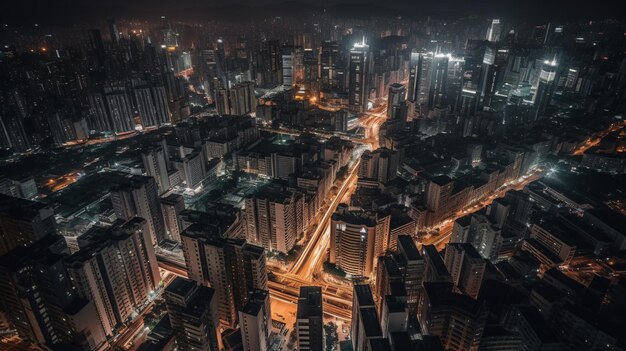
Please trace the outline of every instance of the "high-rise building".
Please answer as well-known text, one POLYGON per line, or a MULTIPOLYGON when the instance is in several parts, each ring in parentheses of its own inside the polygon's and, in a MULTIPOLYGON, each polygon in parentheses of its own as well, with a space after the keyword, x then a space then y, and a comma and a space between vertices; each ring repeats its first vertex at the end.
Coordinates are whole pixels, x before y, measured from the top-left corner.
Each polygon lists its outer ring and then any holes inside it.
POLYGON ((543 62, 537 87, 535 92, 533 105, 534 109, 534 120, 537 120, 546 116, 547 107, 550 105, 554 91, 555 85, 554 83, 558 66, 556 60, 546 60, 543 62))
POLYGON ((152 239, 153 246, 166 238, 165 233, 165 227, 162 209, 156 181, 153 177, 125 174, 120 173, 117 184, 110 190, 113 208, 118 218, 127 220, 136 217, 144 218, 148 223, 148 230, 152 239))
POLYGON ((355 111, 360 112, 366 111, 368 106, 369 92, 369 81, 370 67, 372 64, 371 52, 369 51, 369 47, 364 41, 360 43, 355 43, 350 51, 349 56, 348 99, 348 103, 350 108, 355 111))
POLYGON ((445 102, 447 90, 448 73, 449 55, 441 54, 436 54, 432 61, 430 80, 430 86, 428 96, 428 108, 441 107, 445 102))
POLYGON ((444 261, 434 245, 424 245, 422 248, 422 252, 424 259, 424 269, 423 282, 451 282, 452 278, 446 266, 444 261))
POLYGON ((26 247, 49 235, 54 234, 56 225, 53 210, 49 205, 42 203, 0 194, 0 256, 5 254, 18 247, 26 247))
POLYGON ((394 83, 389 86, 389 90, 387 102, 387 118, 391 119, 393 117, 392 112, 394 107, 399 107, 405 100, 406 93, 406 89, 404 85, 398 83, 394 83))
POLYGON ((121 86, 111 86, 104 89, 105 94, 104 98, 106 102, 107 109, 112 126, 114 131, 118 133, 132 131, 135 129, 134 116, 129 95, 128 94, 125 87, 121 86))
POLYGON ((329 261, 346 272, 354 276, 363 276, 368 277, 372 274, 376 258, 386 251, 386 245, 389 233, 389 216, 380 216, 376 213, 361 211, 353 211, 344 205, 340 205, 332 216, 331 221, 330 256, 329 261))
POLYGON ((269 250, 275 250, 280 252, 287 253, 293 248, 297 239, 301 234, 303 230, 303 219, 304 199, 302 195, 298 193, 289 191, 276 191, 269 189, 257 193, 245 199, 245 215, 246 221, 245 234, 248 242, 259 245, 269 250))
POLYGON ((231 110, 231 114, 236 115, 243 115, 255 112, 256 111, 257 101, 255 94, 254 87, 254 82, 246 81, 248 82, 242 82, 234 86, 229 90, 230 96, 231 110))
POLYGON ((369 340, 383 338, 383 334, 380 323, 377 311, 370 286, 366 283, 361 285, 354 285, 353 296, 351 330, 350 335, 352 340, 353 350, 365 351, 369 340))
POLYGON ((142 151, 142 159, 144 170, 147 175, 155 178, 160 194, 167 192, 171 187, 169 179, 168 168, 168 162, 169 162, 166 148, 167 146, 163 145, 161 146, 142 151))
POLYGON ((239 322, 242 338, 243 351, 267 351, 272 343, 270 339, 272 326, 271 322, 270 299, 268 291, 256 289, 249 293, 248 301, 239 312, 239 322))
POLYGON ((420 292, 422 287, 422 283, 424 272, 424 259, 417 248, 412 237, 404 235, 399 235, 398 240, 397 249, 398 253, 397 258, 397 263, 403 275, 403 279, 408 296, 407 303, 411 314, 415 314, 417 307, 420 292))
POLYGON ((231 106, 230 97, 228 89, 220 88, 215 90, 214 98, 217 112, 220 115, 231 115, 231 106))
POLYGON ((152 245, 147 226, 147 222, 141 218, 135 217, 125 222, 119 221, 109 228, 99 227, 94 227, 78 238, 79 250, 66 260, 66 266, 71 279, 75 285, 77 294, 81 297, 94 303, 102 328, 108 336, 115 335, 115 328, 124 323, 132 317, 136 310, 148 300, 159 286, 161 279, 154 249, 152 245))
POLYGON ((220 301, 216 298, 214 289, 199 285, 197 282, 178 277, 173 282, 169 284, 164 293, 169 318, 176 340, 177 348, 182 351, 202 350, 203 351, 218 351, 217 328, 217 305, 220 301))
POLYGON ((407 94, 407 100, 414 102, 418 101, 417 100, 417 89, 419 85, 418 83, 419 75, 419 70, 420 54, 417 49, 413 49, 410 54, 409 61, 409 76, 407 94))
POLYGON ((414 97, 416 106, 424 106, 428 105, 430 93, 433 68, 434 54, 430 52, 428 53, 420 53, 416 69, 415 68, 417 76, 415 80, 414 97))
POLYGON ((467 243, 451 243, 446 246, 444 260, 445 264, 451 274, 452 280, 458 290, 474 299, 477 299, 480 291, 486 266, 486 262, 471 244, 467 243))
POLYGON ((63 237, 50 233, 28 247, 19 247, 0 257, 0 308, 9 319, 21 340, 33 344, 43 345, 51 349, 67 349, 92 350, 106 347, 106 338, 94 306, 99 301, 92 301, 81 298, 77 293, 65 268, 63 260, 69 251, 63 237))
POLYGON ((210 286, 215 289, 215 296, 219 302, 216 311, 222 325, 233 328, 236 324, 239 310, 243 308, 248 298, 248 292, 254 289, 267 290, 267 277, 266 262, 263 248, 246 243, 244 239, 227 239, 222 237, 210 227, 197 223, 190 226, 181 233, 181 241, 189 278, 204 285, 210 286))
POLYGON ((490 42, 498 42, 500 41, 503 30, 503 26, 500 21, 500 19, 492 19, 486 35, 486 40, 490 42))
POLYGON ((142 81, 133 81, 133 93, 135 100, 137 110, 140 118, 141 124, 143 128, 149 127, 160 126, 170 121, 169 116, 169 111, 165 89, 163 86, 151 86, 142 81))
POLYGON ((168 237, 177 242, 181 241, 180 237, 181 227, 180 218, 180 213, 185 209, 184 198, 182 195, 175 194, 171 194, 166 197, 161 198, 161 205, 163 212, 165 222, 165 226, 168 237))
POLYGON ((367 150, 362 154, 359 166, 359 178, 364 178, 375 179, 382 183, 386 183, 396 178, 398 169, 401 161, 400 156, 400 152, 384 148, 380 148, 371 152, 367 150))
POLYGON ((486 322, 487 310, 483 301, 473 299, 465 295, 452 292, 453 285, 449 283, 424 282, 424 292, 420 297, 420 301, 418 309, 418 319, 420 323, 422 333, 439 337, 445 350, 463 351, 472 350, 478 350, 482 333, 486 322))
POLYGON ((320 351, 324 350, 323 324, 323 318, 322 291, 321 287, 311 286, 301 286, 298 301, 296 321, 297 345, 297 349, 301 351, 320 351))

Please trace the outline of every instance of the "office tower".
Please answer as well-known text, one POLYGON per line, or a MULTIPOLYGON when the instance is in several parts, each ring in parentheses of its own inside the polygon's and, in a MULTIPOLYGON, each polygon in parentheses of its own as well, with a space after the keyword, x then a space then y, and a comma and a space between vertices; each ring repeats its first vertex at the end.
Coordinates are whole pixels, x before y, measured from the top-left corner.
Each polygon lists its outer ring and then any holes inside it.
POLYGON ((243 351, 264 351, 268 350, 271 343, 270 337, 272 325, 271 323, 270 299, 268 290, 260 290, 256 289, 249 293, 248 301, 239 312, 239 322, 242 339, 243 351))
POLYGON ((145 219, 148 223, 148 230, 152 239, 152 244, 154 245, 165 239, 165 227, 158 189, 154 178, 146 176, 119 174, 118 182, 110 191, 114 211, 119 219, 129 219, 135 217, 140 217, 145 219))
POLYGON ((322 84, 333 89, 335 89, 343 87, 343 75, 344 69, 342 66, 343 61, 341 55, 340 46, 338 41, 331 40, 327 40, 322 43, 320 58, 320 68, 322 84))
POLYGON ((323 309, 322 300, 323 300, 321 287, 311 286, 301 286, 298 301, 296 322, 297 344, 297 349, 301 351, 320 351, 324 350, 323 324, 323 309))
POLYGON ((533 105, 534 111, 534 120, 537 120, 546 116, 547 109, 551 102, 555 86, 554 82, 555 80, 557 69, 557 62, 554 60, 545 60, 542 65, 538 85, 535 92, 533 105))
POLYGON ((292 86, 294 83, 294 74, 295 48, 291 47, 292 48, 284 47, 282 49, 283 52, 281 56, 282 64, 282 77, 283 81, 282 84, 286 86, 292 86))
POLYGON ((243 82, 238 84, 237 84, 229 90, 230 96, 231 109, 230 114, 237 115, 243 115, 255 112, 256 111, 257 101, 254 90, 254 82, 243 82))
POLYGON ((148 224, 144 219, 135 217, 125 222, 120 220, 110 227, 94 227, 78 238, 79 251, 67 258, 65 263, 70 276, 75 285, 77 294, 86 300, 93 301, 101 323, 106 335, 114 335, 116 327, 124 323, 133 316, 137 308, 143 305, 159 286, 161 279, 154 249, 147 228, 148 224))
POLYGON ((374 339, 383 338, 383 333, 380 324, 371 289, 367 283, 362 285, 354 285, 353 296, 351 330, 350 335, 352 340, 353 350, 357 351, 365 351, 369 339, 374 339))
POLYGON ((424 258, 424 269, 423 282, 451 282, 452 278, 446 266, 444 261, 434 245, 424 245, 422 248, 422 254, 424 258))
POLYGON ((94 305, 98 301, 89 301, 78 296, 72 285, 70 277, 64 267, 63 258, 70 253, 63 237, 51 233, 28 247, 19 247, 0 257, 0 308, 8 318, 22 341, 61 350, 84 349, 97 349, 106 346, 105 334, 99 322, 94 305))
POLYGON ((405 101, 406 89, 404 85, 398 83, 394 83, 389 86, 389 90, 387 102, 387 118, 392 120, 392 112, 394 107, 399 107, 405 101))
POLYGON ((303 230, 303 218, 304 199, 301 194, 289 191, 276 191, 271 189, 267 189, 259 192, 245 199, 245 215, 246 221, 245 234, 248 242, 259 245, 269 250, 275 250, 284 253, 288 253, 293 247, 297 239, 303 230))
POLYGON ((178 350, 185 351, 199 350, 208 351, 219 351, 216 331, 217 325, 217 317, 216 310, 219 302, 215 295, 215 290, 198 284, 193 281, 178 277, 165 289, 164 296, 166 303, 168 315, 175 337, 178 350))
POLYGON ((502 34, 503 29, 503 25, 500 23, 500 19, 492 19, 486 35, 486 40, 490 42, 499 42, 502 34))
POLYGON ((221 323, 228 327, 234 327, 237 322, 237 312, 246 304, 248 297, 248 292, 254 289, 267 290, 267 279, 266 262, 263 248, 248 244, 242 239, 230 239, 224 238, 210 226, 196 222, 184 230, 181 234, 181 241, 189 278, 204 285, 210 286, 215 289, 215 295, 218 301, 217 313, 221 323))
POLYGON ((430 52, 428 53, 420 53, 418 63, 416 70, 417 77, 416 78, 414 91, 415 97, 415 101, 417 106, 424 106, 428 105, 431 87, 431 83, 433 68, 434 54, 430 52))
POLYGON ((398 250, 397 261, 398 265, 404 278, 404 282, 408 297, 407 302, 411 314, 414 315, 416 311, 420 292, 422 287, 422 282, 424 274, 425 264, 424 259, 417 248, 412 237, 405 235, 400 235, 398 238, 397 252, 398 250))
POLYGON ((155 178, 158 188, 160 194, 165 193, 171 188, 168 171, 168 163, 166 145, 156 147, 145 150, 141 153, 144 170, 147 175, 155 178))
POLYGON ((380 148, 371 152, 368 150, 364 151, 361 157, 361 161, 359 165, 359 178, 364 178, 375 179, 382 183, 386 183, 396 178, 398 169, 400 165, 400 152, 384 148, 380 148))
POLYGON ((106 102, 109 117, 112 123, 113 130, 118 133, 132 131, 135 129, 134 118, 130 101, 130 99, 125 87, 121 86, 110 86, 104 88, 104 99, 106 102))
POLYGON ((347 273, 356 276, 369 277, 373 272, 374 262, 377 256, 385 252, 389 233, 389 216, 381 217, 376 213, 361 211, 352 211, 345 205, 340 205, 332 216, 331 221, 330 256, 329 261, 347 273))
POLYGON ((161 205, 165 222, 165 226, 168 237, 175 241, 180 243, 181 240, 180 235, 181 229, 180 217, 180 213, 185 209, 184 198, 182 195, 175 194, 171 194, 166 197, 161 198, 161 205))
POLYGON ((231 112, 229 92, 228 89, 220 88, 215 90, 215 94, 214 98, 217 112, 220 116, 233 114, 231 112))
POLYGON ((368 45, 364 41, 360 43, 355 43, 349 54, 349 62, 348 93, 349 95, 348 100, 349 108, 357 112, 362 112, 366 111, 368 107, 369 91, 369 78, 371 62, 372 60, 368 45))
POLYGON ((474 299, 477 299, 480 291, 486 266, 486 262, 471 244, 465 243, 451 243, 446 246, 444 260, 445 264, 451 274, 452 282, 458 290, 474 299))
POLYGON ((435 211, 446 205, 446 201, 451 195, 453 191, 454 187, 454 181, 447 176, 441 176, 432 179, 428 184, 426 195, 426 205, 430 210, 435 211))
POLYGON ((5 254, 16 248, 29 246, 47 236, 55 233, 55 227, 56 225, 52 208, 46 204, 6 195, 0 193, 0 256, 5 254))
POLYGON ((421 296, 418 311, 418 319, 420 323, 422 333, 439 337, 445 350, 464 351, 478 350, 480 340, 487 317, 487 310, 483 301, 472 299, 468 296, 452 292, 453 285, 449 283, 424 282, 424 292, 421 296))
POLYGON ((303 52, 303 76, 304 86, 310 90, 314 92, 319 90, 319 86, 318 82, 319 78, 318 55, 317 51, 310 49, 305 48, 303 52))
POLYGON ((430 86, 428 94, 428 107, 430 108, 443 106, 445 102, 447 87, 448 73, 449 55, 441 54, 436 54, 432 61, 430 81, 430 86))
POLYGON ((107 110, 105 99, 103 94, 99 92, 87 93, 88 104, 89 102, 89 108, 87 116, 87 124, 91 130, 100 131, 110 131, 114 130, 113 125, 109 117, 107 110))
POLYGON ((419 86, 418 82, 419 76, 419 72, 420 54, 418 49, 412 49, 409 59, 409 76, 407 94, 407 101, 417 102, 417 89, 419 86))

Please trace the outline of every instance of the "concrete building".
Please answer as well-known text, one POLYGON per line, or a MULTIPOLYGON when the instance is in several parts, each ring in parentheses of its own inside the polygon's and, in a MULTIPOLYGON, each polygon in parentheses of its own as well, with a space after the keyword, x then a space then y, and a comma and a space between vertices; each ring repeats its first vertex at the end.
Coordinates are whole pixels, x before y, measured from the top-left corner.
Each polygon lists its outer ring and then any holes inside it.
POLYGON ((216 330, 218 321, 216 312, 218 300, 215 296, 215 290, 198 284, 193 281, 178 277, 165 289, 164 296, 170 321, 176 340, 178 350, 185 351, 201 350, 204 351, 219 351, 216 330))
POLYGON ((300 293, 298 301, 296 323, 297 343, 297 349, 300 351, 320 351, 324 350, 323 325, 323 315, 322 292, 320 287, 306 286, 301 286, 300 293))

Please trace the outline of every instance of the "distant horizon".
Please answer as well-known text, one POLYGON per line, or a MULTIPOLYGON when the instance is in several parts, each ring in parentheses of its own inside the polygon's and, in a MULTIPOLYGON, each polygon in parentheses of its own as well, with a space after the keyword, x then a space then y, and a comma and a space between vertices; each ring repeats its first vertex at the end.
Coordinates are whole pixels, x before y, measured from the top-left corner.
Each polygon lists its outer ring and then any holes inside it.
POLYGON ((449 0, 433 1, 390 0, 381 5, 371 1, 345 0, 324 0, 311 2, 306 0, 250 0, 228 1, 224 0, 212 1, 188 0, 169 1, 163 0, 135 0, 131 1, 115 0, 104 1, 99 3, 86 0, 62 0, 58 1, 32 0, 6 2, 0 5, 0 13, 1 23, 14 25, 32 23, 56 25, 67 25, 82 24, 109 17, 132 18, 145 20, 156 19, 164 15, 176 20, 227 20, 263 18, 270 16, 293 15, 295 11, 302 13, 328 11, 329 15, 358 18, 401 16, 406 19, 414 19, 430 17, 439 18, 459 18, 471 16, 501 17, 516 21, 539 20, 556 20, 567 21, 617 19, 623 19, 626 14, 615 10, 611 0, 594 1, 593 7, 585 6, 582 1, 549 0, 513 1, 499 1, 495 0, 477 1, 449 0))

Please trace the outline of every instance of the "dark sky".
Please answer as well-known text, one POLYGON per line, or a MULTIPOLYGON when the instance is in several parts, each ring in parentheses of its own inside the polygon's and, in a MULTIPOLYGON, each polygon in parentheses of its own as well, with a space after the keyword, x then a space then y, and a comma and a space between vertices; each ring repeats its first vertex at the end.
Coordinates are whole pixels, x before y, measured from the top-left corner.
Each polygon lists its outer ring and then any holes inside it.
POLYGON ((108 16, 156 18, 162 14, 168 15, 173 18, 196 17, 200 18, 239 15, 263 15, 273 11, 290 13, 290 9, 302 9, 327 7, 331 13, 360 15, 370 13, 395 15, 400 14, 404 17, 447 16, 458 17, 473 14, 521 18, 533 17, 538 19, 625 18, 625 12, 619 10, 621 1, 616 0, 427 0, 291 0, 285 5, 286 0, 0 0, 0 18, 3 23, 82 23, 108 16))

